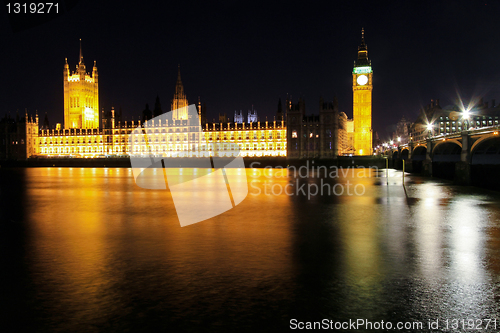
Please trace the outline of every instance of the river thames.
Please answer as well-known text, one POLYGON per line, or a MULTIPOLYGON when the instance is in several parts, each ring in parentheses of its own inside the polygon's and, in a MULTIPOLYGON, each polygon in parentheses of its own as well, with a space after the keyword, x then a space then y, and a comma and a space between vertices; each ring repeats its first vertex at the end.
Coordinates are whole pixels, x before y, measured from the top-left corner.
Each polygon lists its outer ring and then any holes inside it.
POLYGON ((360 320, 393 325, 391 330, 359 326, 355 332, 387 331, 400 332, 498 332, 500 328, 500 193, 472 187, 459 187, 445 181, 408 175, 402 187, 401 173, 391 171, 388 186, 384 173, 369 172, 363 175, 340 174, 338 178, 307 177, 298 179, 286 174, 264 173, 264 169, 247 169, 249 193, 245 200, 232 209, 211 219, 180 228, 170 191, 145 190, 135 184, 130 168, 21 168, 0 170, 1 225, 0 229, 1 259, 2 331, 31 332, 280 332, 318 323, 332 325, 360 320), (353 192, 315 194, 278 190, 312 184, 321 185, 322 180, 331 185, 351 183, 353 192), (422 328, 406 326, 421 322, 422 328))

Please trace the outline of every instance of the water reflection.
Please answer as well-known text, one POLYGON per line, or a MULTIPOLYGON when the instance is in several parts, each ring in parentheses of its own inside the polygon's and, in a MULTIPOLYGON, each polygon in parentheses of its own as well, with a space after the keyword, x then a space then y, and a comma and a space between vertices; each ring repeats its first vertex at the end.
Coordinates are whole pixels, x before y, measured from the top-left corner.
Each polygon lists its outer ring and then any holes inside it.
POLYGON ((34 169, 0 170, 1 207, 4 221, 2 225, 3 254, 2 292, 12 303, 7 318, 22 331, 143 331, 161 329, 181 331, 282 331, 288 328, 290 319, 307 320, 365 318, 372 320, 399 321, 456 318, 493 318, 499 315, 500 199, 499 194, 472 188, 453 187, 449 183, 407 176, 405 189, 398 173, 394 171, 387 187, 383 173, 348 174, 337 177, 299 177, 277 170, 247 169, 249 195, 240 205, 216 217, 184 228, 180 228, 170 192, 163 190, 145 190, 135 185, 130 169, 108 168, 38 168, 34 169), (363 195, 325 195, 297 192, 297 188, 313 189, 325 186, 363 186, 363 195), (276 189, 294 189, 292 196, 276 189), (275 192, 265 193, 274 186, 275 192))

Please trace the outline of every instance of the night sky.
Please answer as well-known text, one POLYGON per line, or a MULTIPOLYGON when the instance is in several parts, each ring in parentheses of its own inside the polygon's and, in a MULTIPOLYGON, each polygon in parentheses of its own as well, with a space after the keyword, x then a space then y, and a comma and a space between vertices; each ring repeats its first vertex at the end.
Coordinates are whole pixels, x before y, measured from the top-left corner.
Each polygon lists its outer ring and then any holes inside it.
POLYGON ((320 95, 326 100, 338 97, 340 110, 352 118, 352 70, 363 26, 374 73, 373 104, 373 127, 384 140, 395 123, 404 115, 411 120, 415 119, 421 106, 429 103, 431 99, 440 99, 442 106, 456 104, 457 90, 467 102, 472 96, 500 102, 499 20, 500 6, 497 2, 474 1, 416 2, 373 2, 347 1, 342 6, 339 1, 323 2, 208 2, 169 1, 164 3, 97 1, 82 0, 61 3, 64 14, 36 25, 33 16, 9 18, 4 4, 0 18, 0 114, 38 110, 40 116, 47 112, 51 123, 63 122, 63 64, 66 56, 72 72, 78 62, 79 38, 82 39, 84 59, 89 72, 95 59, 99 72, 100 108, 122 108, 125 117, 137 120, 147 102, 152 108, 158 93, 164 112, 169 109, 174 90, 179 63, 186 94, 190 103, 198 102, 198 95, 207 106, 208 119, 216 118, 219 112, 233 116, 235 110, 256 109, 261 119, 274 117, 280 96, 283 102, 289 93, 295 102, 300 97, 305 98, 307 114, 318 113, 320 95))

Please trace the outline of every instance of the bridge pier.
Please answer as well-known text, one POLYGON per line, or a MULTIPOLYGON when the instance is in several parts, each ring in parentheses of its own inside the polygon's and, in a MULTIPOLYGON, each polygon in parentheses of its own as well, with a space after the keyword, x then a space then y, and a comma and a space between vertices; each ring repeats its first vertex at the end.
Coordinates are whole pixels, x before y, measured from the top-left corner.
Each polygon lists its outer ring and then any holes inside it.
POLYGON ((412 153, 414 148, 414 144, 413 141, 410 141, 409 144, 408 159, 406 160, 405 169, 406 172, 412 173, 413 171, 412 153))
POLYGON ((460 161, 455 164, 455 176, 454 183, 458 185, 471 185, 471 166, 470 164, 466 162, 460 161))
POLYGON ((468 132, 464 131, 462 134, 462 143, 461 160, 455 164, 455 177, 454 182, 458 185, 471 185, 471 147, 472 145, 471 138, 468 132))
POLYGON ((434 144, 433 142, 430 138, 426 140, 427 147, 425 159, 422 164, 422 174, 425 176, 432 176, 432 151, 434 144))
POLYGON ((413 163, 411 159, 407 159, 409 160, 406 160, 405 165, 405 172, 407 172, 412 173, 413 171, 413 163))

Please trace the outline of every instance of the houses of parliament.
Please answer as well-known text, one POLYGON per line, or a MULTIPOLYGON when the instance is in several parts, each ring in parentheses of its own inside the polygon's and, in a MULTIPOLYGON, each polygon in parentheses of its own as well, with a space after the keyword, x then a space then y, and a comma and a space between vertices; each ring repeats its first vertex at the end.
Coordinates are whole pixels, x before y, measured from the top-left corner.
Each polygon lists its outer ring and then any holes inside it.
POLYGON ((219 116, 219 122, 206 122, 206 109, 198 99, 196 108, 205 144, 197 144, 189 133, 193 123, 188 117, 189 102, 184 91, 179 68, 173 97, 170 106, 171 112, 164 114, 158 96, 153 111, 147 104, 140 121, 124 121, 120 113, 113 108, 107 113, 99 109, 98 69, 94 60, 91 73, 87 72, 80 43, 79 63, 72 73, 66 58, 63 71, 64 101, 64 125, 49 126, 47 118, 42 123, 37 114, 33 117, 25 113, 24 119, 4 119, 0 128, 3 143, 0 149, 0 159, 25 159, 35 157, 76 157, 89 158, 110 156, 115 157, 127 157, 134 153, 141 152, 167 157, 179 156, 179 152, 190 152, 187 156, 196 157, 226 154, 232 150, 244 157, 286 157, 291 159, 310 158, 334 158, 340 155, 369 155, 373 154, 372 145, 371 114, 372 71, 362 30, 362 39, 352 73, 353 79, 353 119, 349 119, 344 112, 339 112, 336 98, 331 102, 319 101, 319 114, 307 115, 303 98, 294 103, 288 96, 283 106, 280 99, 273 121, 261 121, 254 111, 249 112, 248 119, 241 113, 235 113, 234 121, 229 121, 225 115, 219 116), (132 143, 131 133, 140 126, 147 128, 147 139, 132 143), (223 149, 218 150, 215 145, 223 149))

